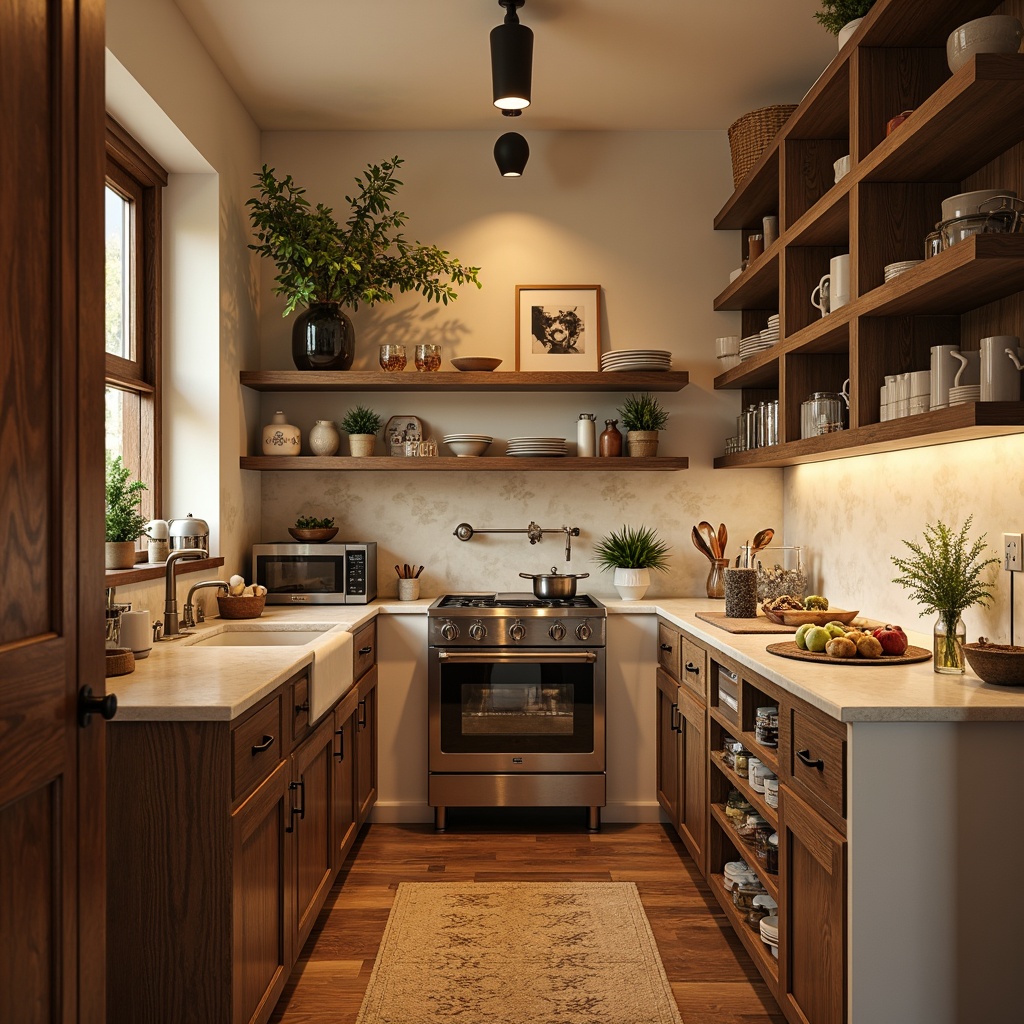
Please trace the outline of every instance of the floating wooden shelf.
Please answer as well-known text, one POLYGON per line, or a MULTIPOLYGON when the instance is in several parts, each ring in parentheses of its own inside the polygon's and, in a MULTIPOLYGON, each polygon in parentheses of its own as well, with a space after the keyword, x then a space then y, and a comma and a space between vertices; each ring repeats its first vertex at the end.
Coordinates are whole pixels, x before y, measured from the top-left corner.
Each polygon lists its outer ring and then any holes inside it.
POLYGON ((240 460, 240 468, 261 471, 347 471, 431 472, 442 471, 469 472, 564 472, 569 471, 604 472, 678 471, 688 469, 688 457, 662 457, 580 458, 576 457, 522 458, 507 456, 460 458, 443 456, 419 458, 381 456, 363 457, 339 456, 243 456, 240 460))
MULTIPOLYGON (((119 586, 164 579, 166 575, 166 563, 154 563, 140 562, 131 569, 119 570, 105 570, 105 587, 112 588, 119 586)), ((199 572, 222 566, 224 562, 224 557, 216 556, 202 559, 177 559, 174 564, 174 576, 199 572)))

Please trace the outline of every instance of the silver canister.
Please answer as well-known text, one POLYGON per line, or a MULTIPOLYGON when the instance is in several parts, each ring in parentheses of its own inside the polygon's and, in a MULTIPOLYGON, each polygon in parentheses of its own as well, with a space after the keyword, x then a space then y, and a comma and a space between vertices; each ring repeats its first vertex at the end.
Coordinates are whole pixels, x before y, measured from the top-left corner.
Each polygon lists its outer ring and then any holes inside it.
POLYGON ((193 517, 190 512, 185 519, 173 519, 168 522, 169 546, 171 551, 186 549, 204 549, 209 551, 209 527, 205 520, 193 517))

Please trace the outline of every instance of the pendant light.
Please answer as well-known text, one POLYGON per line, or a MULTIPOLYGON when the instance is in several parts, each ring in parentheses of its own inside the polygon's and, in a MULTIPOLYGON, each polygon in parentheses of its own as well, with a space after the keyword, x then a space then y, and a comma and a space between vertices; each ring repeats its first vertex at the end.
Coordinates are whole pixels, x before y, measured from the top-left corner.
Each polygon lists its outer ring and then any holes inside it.
POLYGON ((506 12, 503 24, 494 28, 490 34, 493 103, 507 116, 516 116, 531 103, 532 59, 533 51, 533 33, 531 29, 521 24, 516 11, 525 4, 525 0, 499 0, 499 6, 505 8, 506 12))
POLYGON ((498 138, 494 147, 494 157, 501 174, 506 177, 514 177, 521 176, 529 157, 529 147, 526 139, 517 132, 507 132, 498 138))

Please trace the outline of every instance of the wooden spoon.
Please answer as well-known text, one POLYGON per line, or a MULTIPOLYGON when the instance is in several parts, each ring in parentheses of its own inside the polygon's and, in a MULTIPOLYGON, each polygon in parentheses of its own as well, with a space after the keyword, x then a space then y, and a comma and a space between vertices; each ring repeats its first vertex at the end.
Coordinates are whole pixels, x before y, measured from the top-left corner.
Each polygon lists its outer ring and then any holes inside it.
POLYGON ((698 530, 697 525, 692 528, 691 536, 694 546, 712 562, 715 558, 707 543, 698 530))
POLYGON ((724 559, 728 536, 726 527, 724 523, 720 523, 717 537, 719 548, 719 557, 724 559))
POLYGON ((717 534, 711 524, 705 521, 701 521, 698 525, 697 528, 705 540, 713 558, 717 559, 722 557, 719 547, 717 534))
POLYGON ((756 533, 753 540, 753 544, 751 552, 751 556, 759 552, 770 544, 774 536, 774 530, 771 528, 767 528, 756 533))

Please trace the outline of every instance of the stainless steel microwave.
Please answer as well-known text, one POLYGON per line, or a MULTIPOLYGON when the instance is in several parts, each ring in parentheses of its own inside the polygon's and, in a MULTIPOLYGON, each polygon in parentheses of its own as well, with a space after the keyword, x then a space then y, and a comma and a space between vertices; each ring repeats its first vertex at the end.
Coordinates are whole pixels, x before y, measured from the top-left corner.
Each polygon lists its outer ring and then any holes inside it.
POLYGON ((253 581, 267 588, 267 604, 365 604, 375 599, 377 592, 377 542, 360 543, 286 543, 258 544, 253 547, 253 581))

